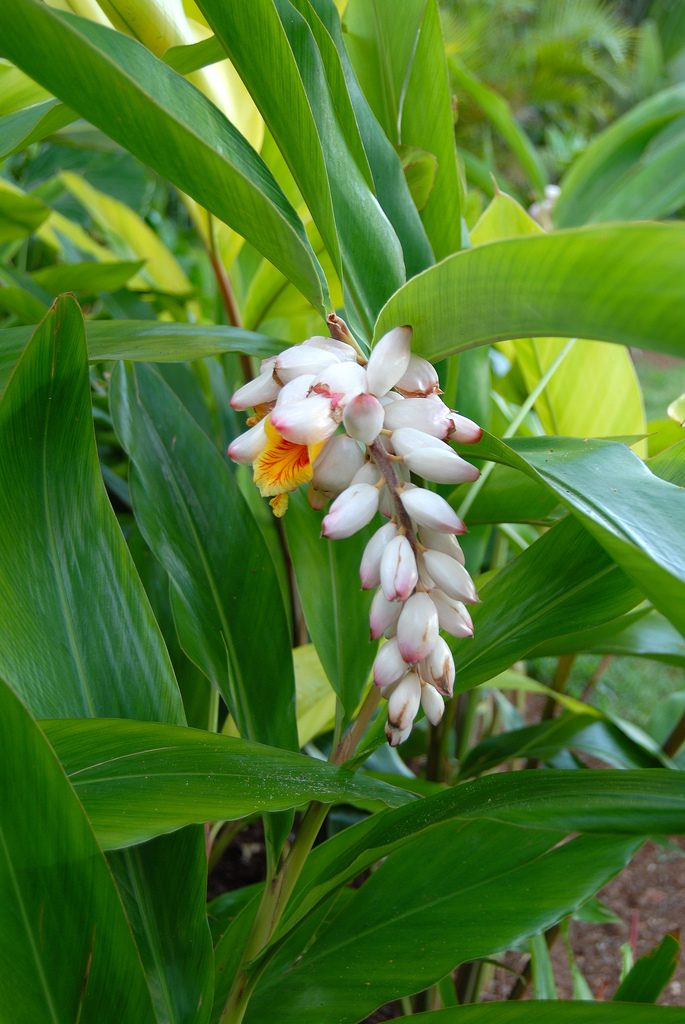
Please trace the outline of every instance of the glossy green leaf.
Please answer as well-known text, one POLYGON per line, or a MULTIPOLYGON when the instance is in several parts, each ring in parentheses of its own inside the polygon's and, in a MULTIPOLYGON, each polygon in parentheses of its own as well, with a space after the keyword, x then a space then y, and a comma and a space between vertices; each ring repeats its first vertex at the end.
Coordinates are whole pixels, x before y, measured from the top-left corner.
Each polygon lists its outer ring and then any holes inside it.
POLYGON ((568 227, 601 221, 631 219, 656 219, 675 211, 681 203, 685 182, 682 172, 683 116, 685 112, 685 88, 680 84, 649 97, 635 106, 596 137, 574 163, 562 180, 562 192, 554 208, 553 217, 557 227, 568 227))
POLYGON ((241 234, 287 275, 322 313, 327 300, 325 283, 300 221, 261 159, 231 124, 206 97, 129 36, 51 8, 35 0, 7 0, 0 13, 0 28, 4 50, 24 70, 74 109, 241 234))
POLYGON ((225 59, 225 52, 216 36, 212 36, 199 42, 191 44, 171 46, 164 53, 162 57, 163 62, 180 74, 185 76, 203 67, 216 63, 225 59))
POLYGON ((157 1019, 136 947, 111 875, 85 814, 44 736, 4 682, 0 682, 0 773, 6 782, 0 789, 0 950, 7 968, 0 972, 0 1020, 5 1024, 23 1021, 45 1021, 54 1024, 118 1024, 124 1019, 146 1024, 156 1024, 157 1019), (40 821, 40 842, 27 842, 40 821))
POLYGON ((234 978, 240 966, 242 955, 248 940, 255 916, 260 904, 261 893, 252 894, 249 902, 240 911, 230 923, 221 936, 215 947, 215 979, 214 1002, 210 1018, 211 1024, 216 1024, 226 1003, 234 978))
POLYGON ((641 601, 642 595, 600 546, 579 524, 569 517, 555 526, 501 570, 480 591, 481 604, 471 609, 475 631, 472 639, 451 641, 457 673, 454 691, 461 692, 498 674, 543 642, 549 642, 556 636, 566 636, 614 619, 628 611, 641 601))
POLYGON ((74 112, 53 98, 0 117, 0 160, 27 147, 32 143, 43 139, 75 120, 77 116, 74 112))
POLYGON ((0 61, 0 114, 4 115, 38 103, 50 98, 48 93, 29 77, 3 57, 0 61))
POLYGON ((144 265, 144 260, 123 262, 63 264, 44 267, 32 274, 33 279, 42 287, 55 295, 67 291, 91 294, 101 291, 115 291, 124 286, 144 265))
POLYGON ((396 149, 400 158, 405 178, 415 205, 419 211, 423 210, 427 203, 435 181, 437 169, 437 161, 433 154, 414 146, 398 145, 396 149))
POLYGON ((39 199, 29 195, 18 194, 2 187, 0 182, 0 243, 10 241, 22 239, 36 230, 49 217, 50 209, 39 199))
MULTIPOLYGON (((37 717, 106 716, 184 722, 184 712, 169 657, 102 483, 92 423, 84 325, 76 300, 62 296, 39 327, 16 368, 0 407, 0 497, 3 528, 0 537, 0 607, 4 625, 0 641, 0 671, 37 717)), ((130 917, 157 1005, 178 1005, 185 1000, 195 1007, 211 982, 210 944, 206 926, 197 916, 198 887, 207 873, 202 829, 185 833, 182 859, 175 839, 172 864, 163 844, 140 850, 140 862, 147 865, 145 874, 134 875, 138 906, 137 917, 130 917), (148 880, 152 875, 163 889, 172 876, 177 882, 182 865, 185 869, 183 886, 164 901, 148 899, 148 880), (157 946, 160 930, 171 917, 179 924, 173 948, 157 946), (170 985, 177 994, 170 1003, 167 995, 170 985), (177 938, 182 933, 191 936, 190 944, 177 938)), ((195 1018, 168 1013, 170 1024, 189 1024, 195 1018)))
POLYGON ((361 698, 378 645, 369 641, 369 611, 373 591, 360 591, 359 566, 364 549, 374 529, 372 524, 345 540, 331 541, 321 537, 321 518, 313 513, 303 492, 299 490, 291 497, 289 510, 285 518, 287 537, 308 630, 330 683, 342 702, 346 722, 351 719, 361 698))
POLYGON ((41 319, 46 314, 47 306, 32 294, 22 288, 10 285, 11 286, 0 286, 0 309, 4 313, 8 312, 14 314, 20 322, 31 323, 41 319))
MULTIPOLYGON (((534 523, 547 522, 565 512, 558 499, 543 486, 520 472, 509 467, 498 465, 492 471, 463 518, 469 526, 485 523, 534 523)), ((459 356, 460 362, 467 353, 463 353, 459 356)), ((459 404, 458 409, 464 408, 459 404)))
POLYGON ((551 1005, 545 1002, 523 1001, 519 1002, 491 1002, 476 1004, 424 1014, 414 1014, 417 1024, 680 1024, 683 1015, 682 1010, 676 1007, 653 1006, 649 1007, 624 1004, 617 1006, 610 1003, 594 1003, 566 1001, 551 1005))
MULTIPOLYGON (((402 98, 399 141, 404 145, 416 146, 437 158, 437 173, 429 196, 421 212, 421 218, 436 259, 440 260, 461 248, 462 228, 462 185, 459 173, 454 135, 454 114, 437 0, 427 0, 411 65, 402 98)), ((403 22, 403 18, 395 18, 396 23, 403 22)))
POLYGON ((534 337, 582 337, 635 346, 682 357, 685 351, 681 327, 683 313, 680 282, 685 272, 685 226, 677 223, 594 226, 495 242, 457 253, 407 282, 386 304, 376 324, 375 339, 397 324, 410 324, 414 327, 413 350, 434 362, 464 349, 499 340, 534 337))
POLYGON ((667 934, 660 943, 645 955, 639 958, 621 983, 613 998, 614 1002, 645 1003, 654 1003, 670 980, 678 964, 680 957, 681 945, 677 934, 667 934))
POLYGON ((181 646, 224 696, 242 736, 297 750, 293 670, 288 626, 274 563, 258 526, 250 513, 226 462, 159 375, 151 367, 119 364, 112 377, 111 404, 115 428, 132 461, 131 490, 137 522, 150 548, 168 572, 172 583, 172 605, 181 646))
POLYGON ((508 445, 485 433, 482 442, 467 447, 469 456, 490 458, 519 468, 552 490, 622 569, 681 633, 685 632, 685 538, 680 528, 685 512, 685 491, 653 475, 639 457, 623 444, 613 441, 567 438, 520 438, 511 440, 508 445))
MULTIPOLYGON (((336 50, 348 95, 351 101, 373 180, 375 192, 402 245, 407 276, 412 276, 434 263, 431 247, 411 196, 399 161, 391 143, 378 122, 357 79, 345 44, 351 42, 348 30, 343 37, 339 15, 333 0, 309 0, 308 6, 301 0, 296 0, 296 5, 309 22, 320 49, 336 104, 338 103, 337 70, 334 56, 316 22, 324 26, 336 50), (317 20, 306 14, 306 6, 316 12, 317 20)), ((371 71, 374 67, 372 57, 367 65, 371 71)))
POLYGON ((681 487, 685 486, 685 437, 664 449, 648 460, 649 469, 658 476, 681 487))
POLYGON ((416 801, 415 795, 307 756, 223 735, 182 727, 122 720, 50 720, 41 723, 93 825, 101 845, 106 849, 128 846, 196 822, 239 818, 260 811, 275 811, 304 806, 314 799, 327 803, 359 799, 380 800, 393 807, 416 801))
POLYGON ((528 654, 531 658, 583 652, 648 658, 668 664, 685 666, 685 637, 676 630, 667 619, 654 610, 643 609, 601 626, 554 640, 544 642, 528 654))
POLYGON ((277 970, 266 967, 251 1000, 244 1020, 250 1024, 278 1015, 279 1024, 318 1024, 322 1019, 351 1024, 387 1001, 425 989, 451 971, 458 964, 509 948, 544 930, 577 907, 621 869, 640 845, 640 840, 597 836, 581 836, 557 846, 566 833, 525 829, 485 821, 451 821, 432 827, 386 859, 309 947, 277 970))

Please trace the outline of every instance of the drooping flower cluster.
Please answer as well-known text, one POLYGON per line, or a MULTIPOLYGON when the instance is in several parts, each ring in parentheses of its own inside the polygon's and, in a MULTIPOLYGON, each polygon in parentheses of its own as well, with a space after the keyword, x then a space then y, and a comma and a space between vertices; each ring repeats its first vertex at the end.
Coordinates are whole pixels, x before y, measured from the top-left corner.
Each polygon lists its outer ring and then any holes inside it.
POLYGON ((455 672, 452 654, 440 630, 457 637, 473 636, 473 624, 466 605, 479 601, 456 537, 466 529, 444 498, 410 481, 412 473, 434 483, 456 484, 477 479, 479 470, 459 457, 447 442, 474 443, 482 435, 478 425, 450 410, 441 399, 437 373, 428 361, 411 353, 411 327, 397 327, 380 339, 366 362, 341 320, 329 319, 335 338, 314 337, 262 362, 260 376, 235 392, 231 404, 235 409, 255 408, 249 430, 230 445, 229 456, 237 462, 253 465, 254 480, 279 516, 287 510, 288 492, 308 481, 310 506, 321 510, 333 499, 322 525, 322 535, 332 539, 349 537, 369 523, 379 511, 389 521, 374 533, 364 552, 360 568, 363 589, 377 588, 370 610, 371 639, 385 638, 373 664, 374 682, 388 702, 387 736, 393 747, 407 738, 420 705, 433 725, 440 721, 444 708, 443 696, 452 696, 455 672))

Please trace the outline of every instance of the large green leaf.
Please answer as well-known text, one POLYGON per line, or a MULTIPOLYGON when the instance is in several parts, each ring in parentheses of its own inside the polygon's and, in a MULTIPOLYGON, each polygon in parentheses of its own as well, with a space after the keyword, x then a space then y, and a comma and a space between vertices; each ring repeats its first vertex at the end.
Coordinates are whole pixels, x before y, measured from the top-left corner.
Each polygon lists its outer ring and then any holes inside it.
POLYGON ((553 336, 580 337, 638 346, 682 357, 685 351, 682 333, 683 302, 680 285, 685 269, 685 226, 677 223, 655 224, 646 223, 587 227, 494 242, 455 254, 407 282, 384 306, 375 328, 375 338, 401 323, 414 326, 413 351, 433 361, 481 344, 505 339, 553 336))
POLYGON ((75 120, 77 116, 74 112, 53 98, 0 117, 0 160, 13 153, 25 148, 35 141, 39 141, 75 120))
POLYGON ((34 78, 78 112, 244 236, 291 280, 323 312, 327 302, 326 284, 299 219, 261 159, 226 118, 202 93, 128 36, 32 0, 7 0, 0 11, 0 28, 4 52, 34 78))
POLYGON ((491 1002, 467 1005, 456 1009, 446 1009, 428 1014, 415 1014, 415 1021, 419 1024, 423 1020, 424 1024, 680 1024, 683 1018, 683 1011, 677 1007, 603 1003, 589 1003, 584 1001, 544 1002, 525 1001, 521 1002, 491 1002))
POLYGON ((377 800, 396 807, 415 800, 413 794, 304 755, 214 733, 182 727, 122 720, 48 720, 40 723, 62 763, 92 823, 101 845, 105 850, 128 846, 195 822, 239 818, 260 811, 275 811, 304 806, 315 799, 325 803, 352 800, 377 800))
POLYGON ((678 933, 666 935, 661 942, 648 953, 638 959, 621 983, 613 998, 616 1002, 643 1003, 652 1003, 656 1001, 671 978, 679 962, 681 948, 678 933))
POLYGON ((378 644, 369 642, 369 611, 373 591, 360 591, 359 566, 365 546, 375 529, 370 525, 346 540, 331 541, 321 537, 320 517, 309 507, 305 494, 298 490, 292 497, 286 520, 286 530, 307 627, 330 683, 342 702, 346 722, 353 716, 367 681, 378 644))
POLYGON ((144 260, 100 263, 92 262, 52 265, 33 272, 32 277, 40 286, 55 295, 68 291, 85 293, 90 296, 100 291, 115 291, 124 286, 144 265, 144 260))
POLYGON ((566 438, 517 438, 507 444, 486 433, 478 444, 463 447, 471 457, 481 457, 519 468, 554 492, 613 559, 681 633, 685 633, 685 539, 681 527, 685 513, 685 491, 651 473, 639 457, 622 443, 602 440, 566 438))
POLYGON ((224 459, 159 375, 150 367, 120 363, 113 374, 111 390, 112 413, 117 432, 132 461, 131 490, 137 521, 150 548, 168 572, 172 583, 172 607, 181 645, 224 696, 243 737, 297 750, 293 669, 288 625, 275 567, 259 527, 252 516, 224 459))
POLYGON ((330 254, 346 292, 346 298, 369 337, 381 305, 404 280, 404 268, 399 241, 373 193, 365 176, 353 157, 337 109, 330 92, 323 61, 309 24, 287 0, 254 0, 248 7, 221 3, 216 0, 201 0, 200 6, 252 96, 288 164, 330 254), (255 60, 254 38, 260 39, 260 60, 255 60))
POLYGON ((44 736, 4 682, 0 682, 0 775, 4 781, 0 789, 0 953, 6 966, 0 973, 0 1021, 7 1024, 31 1021, 55 1024, 117 1024, 126 1019, 141 1024, 156 1024, 157 1019, 136 947, 111 875, 85 814, 44 736), (28 841, 35 831, 40 821, 40 841, 28 841))
POLYGON ((38 198, 28 195, 19 194, 3 187, 0 181, 0 243, 22 239, 36 230, 50 216, 50 209, 38 198))
MULTIPOLYGON (((454 115, 437 0, 427 0, 403 96, 401 110, 400 143, 415 146, 437 157, 437 170, 434 183, 425 205, 421 210, 421 217, 437 261, 460 249, 462 236, 461 208, 462 204, 462 185, 459 173, 454 135, 454 115)), ((405 19, 395 18, 396 25, 405 19)))
POLYGON ((527 654, 532 658, 584 652, 648 658, 668 664, 685 666, 685 637, 674 628, 669 621, 657 612, 646 607, 601 626, 544 642, 527 654))
POLYGON ((471 609, 475 631, 472 639, 452 641, 457 673, 454 690, 460 692, 491 678, 544 642, 551 642, 555 636, 566 636, 612 620, 628 611, 641 601, 642 595, 602 548, 576 521, 569 517, 554 527, 497 573, 480 591, 481 604, 471 609))
POLYGON ((387 1001, 428 988, 459 964, 506 949, 547 928, 581 905, 626 864, 641 840, 599 836, 580 836, 559 845, 566 832, 520 828, 484 820, 467 822, 455 820, 432 827, 389 857, 370 877, 347 905, 304 951, 300 942, 295 946, 289 963, 264 971, 244 1017, 247 1024, 278 1016, 279 1024, 318 1024, 322 1020, 351 1024, 387 1001))
POLYGON ((685 182, 682 151, 684 139, 685 87, 680 84, 649 97, 634 107, 596 137, 563 178, 561 194, 554 208, 553 215, 556 225, 562 228, 602 221, 632 219, 657 219, 675 211, 685 200, 685 182))
MULTIPOLYGON (((183 708, 168 654, 102 483, 92 423, 84 323, 74 298, 62 297, 46 317, 17 365, 0 407, 0 504, 3 526, 0 536, 0 607, 4 626, 0 638, 0 671, 37 717, 104 716, 184 722, 183 708)), ((175 1024, 191 1024, 195 1015, 180 1014, 181 1005, 196 1007, 211 982, 210 943, 205 923, 197 915, 198 886, 207 875, 202 830, 197 828, 185 833, 182 858, 176 842, 173 851, 160 844, 153 850, 142 846, 138 859, 148 867, 134 879, 140 907, 131 919, 157 1007, 165 1006, 166 1019, 175 1024), (173 948, 158 945, 159 935, 170 915, 177 923, 173 948), (167 900, 154 902, 146 896, 150 876, 167 891, 167 900), (171 880, 177 881, 182 866, 184 883, 171 897, 171 880), (180 940, 182 933, 191 936, 189 943, 180 940)))

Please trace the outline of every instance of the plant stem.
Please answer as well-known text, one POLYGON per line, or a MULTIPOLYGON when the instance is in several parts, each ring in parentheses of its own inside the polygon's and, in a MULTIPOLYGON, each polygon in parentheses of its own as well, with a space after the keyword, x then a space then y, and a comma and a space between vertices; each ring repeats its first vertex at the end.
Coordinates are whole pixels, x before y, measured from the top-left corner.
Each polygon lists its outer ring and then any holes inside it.
MULTIPOLYGON (((509 1000, 521 1000, 525 997, 526 991, 532 979, 532 956, 526 964, 507 998, 509 1000)), ((545 931, 544 936, 548 949, 551 949, 560 931, 560 927, 558 924, 545 931)))
POLYGON ((345 735, 330 761, 335 764, 341 765, 351 757, 360 741, 380 700, 380 689, 374 685, 372 685, 352 726, 345 735))
POLYGON ((685 712, 683 714, 674 728, 665 741, 663 747, 664 752, 670 757, 674 757, 678 752, 680 748, 685 741, 685 712))

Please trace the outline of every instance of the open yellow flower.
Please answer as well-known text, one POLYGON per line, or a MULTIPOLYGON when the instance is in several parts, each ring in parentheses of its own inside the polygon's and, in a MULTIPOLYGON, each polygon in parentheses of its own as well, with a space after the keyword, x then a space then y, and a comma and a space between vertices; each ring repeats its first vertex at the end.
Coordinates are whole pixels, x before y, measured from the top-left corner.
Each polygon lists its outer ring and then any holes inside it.
POLYGON ((283 517, 288 507, 288 492, 311 480, 313 475, 312 464, 322 447, 324 442, 311 445, 296 444, 284 439, 273 426, 268 416, 265 422, 266 444, 253 464, 253 475, 255 483, 264 497, 272 497, 270 504, 276 517, 283 517))

